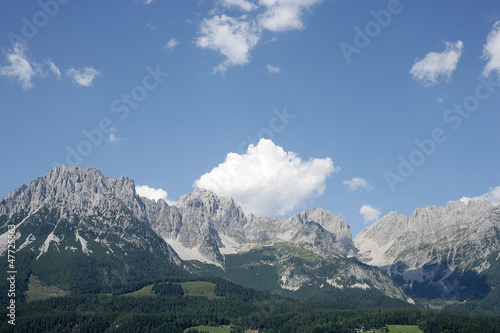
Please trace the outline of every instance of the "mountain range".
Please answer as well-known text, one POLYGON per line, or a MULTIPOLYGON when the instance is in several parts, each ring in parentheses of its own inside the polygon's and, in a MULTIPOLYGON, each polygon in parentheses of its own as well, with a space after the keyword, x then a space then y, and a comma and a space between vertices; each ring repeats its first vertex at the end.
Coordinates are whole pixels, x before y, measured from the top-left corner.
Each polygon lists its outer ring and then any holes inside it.
POLYGON ((22 293, 29 289, 35 278, 45 285, 73 293, 112 292, 133 283, 160 278, 194 274, 218 276, 246 286, 289 296, 359 306, 406 306, 417 305, 445 307, 470 311, 499 314, 500 254, 499 250, 500 209, 489 201, 451 202, 440 208, 432 206, 418 209, 408 217, 392 212, 364 230, 353 239, 349 225, 340 218, 320 208, 312 208, 287 218, 273 218, 246 214, 231 198, 218 196, 209 190, 198 189, 181 197, 174 206, 163 200, 152 200, 138 195, 133 180, 126 177, 115 179, 106 178, 97 168, 70 167, 62 165, 10 193, 0 201, 0 256, 5 258, 10 225, 16 225, 16 264, 18 268, 18 287, 22 293))

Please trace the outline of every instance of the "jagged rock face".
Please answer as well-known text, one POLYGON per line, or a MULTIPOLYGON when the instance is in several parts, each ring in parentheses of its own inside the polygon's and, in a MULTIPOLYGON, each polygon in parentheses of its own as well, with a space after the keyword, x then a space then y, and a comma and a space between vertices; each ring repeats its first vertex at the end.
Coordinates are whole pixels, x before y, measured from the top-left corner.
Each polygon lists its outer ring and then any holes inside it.
POLYGON ((439 292, 441 296, 456 296, 453 290, 466 287, 460 284, 457 274, 461 276, 468 272, 482 273, 489 268, 492 256, 497 256, 500 248, 500 208, 492 205, 490 200, 465 202, 460 201, 450 202, 443 207, 439 208, 432 206, 415 210, 409 217, 392 212, 358 234, 354 241, 359 250, 359 259, 368 264, 383 267, 391 272, 402 276, 411 288, 414 283, 421 284, 427 284, 439 292))
POLYGON ((144 207, 137 206, 133 208, 134 213, 149 226, 178 252, 186 260, 194 259, 219 265, 223 262, 223 257, 219 249, 225 247, 219 235, 231 237, 240 240, 245 237, 242 232, 242 227, 246 221, 243 211, 234 202, 231 198, 219 198, 210 191, 201 189, 181 197, 175 206, 169 206, 162 200, 154 201, 141 197, 144 207))
POLYGON ((105 195, 114 195, 113 191, 124 192, 128 190, 133 190, 133 186, 126 185, 133 185, 133 181, 127 178, 123 177, 117 180, 106 178, 102 175, 100 171, 93 167, 87 169, 63 166, 54 169, 44 176, 34 180, 27 185, 24 185, 8 194, 4 201, 0 206, 0 215, 9 215, 23 210, 34 211, 43 206, 66 206, 69 213, 76 212, 82 212, 86 214, 91 214, 91 209, 105 204, 106 199, 105 195))
POLYGON ((304 212, 295 214, 292 218, 285 219, 262 217, 258 217, 252 214, 245 215, 242 209, 235 203, 233 199, 224 197, 220 198, 211 191, 204 189, 198 189, 181 197, 175 206, 168 206, 163 200, 155 201, 141 198, 144 206, 135 205, 131 209, 141 220, 147 224, 173 247, 182 258, 187 260, 194 259, 221 266, 223 262, 223 255, 245 251, 263 244, 271 245, 275 241, 286 241, 299 244, 325 258, 336 258, 354 255, 355 251, 349 226, 344 221, 330 213, 318 208, 313 208, 304 212))
POLYGON ((280 240, 285 241, 304 244, 305 248, 309 249, 321 256, 325 258, 334 258, 338 257, 351 256, 355 254, 355 248, 352 242, 352 236, 348 224, 331 213, 317 207, 295 214, 292 218, 283 219, 263 217, 257 217, 250 213, 248 217, 249 222, 245 226, 245 233, 248 239, 256 242, 280 240))
POLYGON ((327 232, 315 232, 315 230, 311 230, 310 235, 326 235, 321 239, 314 239, 312 244, 316 244, 318 240, 321 242, 322 252, 336 247, 339 255, 353 256, 356 252, 354 245, 352 241, 352 236, 349 225, 344 221, 330 212, 319 208, 314 208, 295 214, 292 218, 292 224, 295 220, 300 224, 311 226, 311 223, 314 229, 323 229, 327 232), (314 223, 318 224, 322 228, 316 228, 314 223))
MULTIPOLYGON (((48 238, 41 249, 33 249, 38 257, 42 256, 52 244, 59 243, 62 238, 74 238, 79 240, 80 246, 79 250, 86 253, 85 245, 92 241, 104 244, 110 244, 108 238, 119 239, 118 243, 121 248, 126 244, 142 249, 150 249, 152 240, 158 236, 152 232, 136 225, 137 218, 131 213, 127 206, 142 205, 140 197, 136 195, 134 183, 131 179, 124 177, 117 179, 111 179, 103 176, 101 172, 93 166, 86 169, 79 167, 70 167, 62 165, 54 169, 47 174, 13 191, 4 199, 0 203, 0 216, 4 216, 8 219, 20 214, 24 216, 23 221, 17 225, 18 238, 24 241, 29 242, 19 230, 24 228, 23 224, 35 223, 32 218, 42 210, 48 210, 54 217, 56 222, 49 236, 52 240, 48 238), (141 230, 144 234, 133 234, 141 230)), ((179 265, 183 265, 180 259, 172 248, 165 244, 161 243, 160 251, 171 261, 179 265)), ((5 244, 1 237, 2 250, 5 244)), ((154 240, 156 244, 158 239, 154 240)))
MULTIPOLYGON (((8 225, 15 225, 15 233, 16 257, 23 262, 22 279, 28 279, 30 275, 37 276, 44 284, 61 288, 76 293, 103 292, 107 293, 116 291, 131 282, 162 278, 166 276, 183 276, 188 268, 173 249, 150 228, 136 217, 128 207, 145 207, 144 203, 136 193, 133 181, 129 178, 111 179, 104 177, 95 167, 85 168, 60 166, 45 175, 13 191, 4 199, 0 200, 0 257, 5 255, 7 247, 9 234, 8 225)), ((5 283, 0 283, 0 289, 5 289, 5 283)))

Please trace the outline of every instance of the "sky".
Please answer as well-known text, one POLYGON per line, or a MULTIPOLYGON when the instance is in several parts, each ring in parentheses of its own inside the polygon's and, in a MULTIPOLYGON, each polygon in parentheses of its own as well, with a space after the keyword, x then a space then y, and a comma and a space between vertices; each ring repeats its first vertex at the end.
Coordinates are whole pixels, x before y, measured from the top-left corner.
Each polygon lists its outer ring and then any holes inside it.
POLYGON ((106 177, 126 176, 135 180, 139 194, 173 203, 181 196, 198 188, 208 188, 222 196, 231 196, 248 213, 284 217, 315 206, 331 211, 348 222, 354 235, 391 211, 408 215, 421 206, 443 206, 449 201, 483 198, 497 202, 500 197, 500 4, 496 1, 430 1, 230 0, 208 1, 146 0, 115 1, 41 0, 37 1, 0 1, 0 197, 63 164, 99 168, 106 177))

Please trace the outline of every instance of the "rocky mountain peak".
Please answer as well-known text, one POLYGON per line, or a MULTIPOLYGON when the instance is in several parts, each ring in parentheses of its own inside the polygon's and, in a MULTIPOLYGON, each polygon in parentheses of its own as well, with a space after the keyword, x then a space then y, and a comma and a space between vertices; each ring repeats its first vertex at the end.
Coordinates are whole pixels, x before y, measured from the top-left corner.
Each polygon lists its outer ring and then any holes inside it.
POLYGON ((129 201, 136 196, 134 183, 132 179, 125 177, 121 177, 117 179, 106 178, 98 169, 92 166, 86 168, 62 165, 55 168, 45 175, 34 180, 27 185, 24 185, 8 194, 3 205, 0 205, 0 215, 10 215, 18 212, 22 210, 34 212, 41 207, 46 206, 64 206, 68 212, 73 212, 92 207, 96 207, 102 205, 105 201, 106 196, 114 196, 119 199, 123 199, 129 201))
MULTIPOLYGON (((128 261, 127 257, 133 258, 134 253, 142 253, 145 258, 150 257, 160 258, 161 262, 171 262, 183 267, 182 262, 173 249, 168 246, 156 233, 138 219, 137 215, 133 214, 131 203, 142 204, 135 192, 134 181, 123 176, 118 179, 107 178, 95 167, 84 168, 61 165, 48 173, 13 191, 0 203, 0 215, 16 226, 16 238, 20 249, 24 248, 33 253, 36 261, 44 262, 55 256, 76 257, 82 253, 88 256, 95 253, 104 258, 121 264, 128 261)), ((3 232, 0 236, 0 253, 5 249, 6 225, 2 225, 3 232)))
POLYGON ((385 268, 403 276, 410 285, 414 283, 427 283, 430 290, 437 290, 449 296, 462 288, 455 274, 461 275, 466 271, 474 271, 480 273, 487 270, 499 249, 500 209, 492 204, 491 200, 478 200, 469 202, 459 201, 448 202, 445 206, 440 207, 432 206, 417 209, 408 216, 395 213, 388 214, 360 233, 355 237, 354 242, 359 250, 358 258, 368 264, 385 268))

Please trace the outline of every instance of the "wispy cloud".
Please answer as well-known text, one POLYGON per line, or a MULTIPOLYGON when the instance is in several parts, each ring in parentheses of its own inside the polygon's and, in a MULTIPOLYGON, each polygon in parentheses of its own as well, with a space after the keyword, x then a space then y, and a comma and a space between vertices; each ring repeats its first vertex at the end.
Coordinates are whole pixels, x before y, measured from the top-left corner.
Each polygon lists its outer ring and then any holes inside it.
POLYGON ((379 219, 381 213, 380 209, 376 208, 375 208, 371 205, 363 205, 360 210, 360 214, 364 217, 364 222, 365 224, 379 219))
POLYGON ((494 205, 498 205, 500 201, 500 186, 498 186, 494 188, 490 188, 489 192, 480 196, 474 197, 465 197, 465 196, 460 199, 460 201, 467 203, 471 201, 486 200, 491 200, 494 205))
POLYGON ((110 133, 108 140, 108 142, 112 144, 116 144, 120 142, 121 140, 121 138, 117 137, 114 133, 110 133))
POLYGON ((27 90, 33 87, 32 78, 36 76, 43 76, 42 66, 28 59, 25 53, 26 49, 26 45, 21 43, 16 43, 13 48, 6 53, 6 59, 11 64, 1 67, 0 68, 0 75, 12 78, 17 80, 20 82, 23 89, 27 90))
POLYGON ((170 39, 164 46, 163 49, 168 50, 173 52, 178 44, 178 42, 176 38, 172 38, 174 39, 170 39))
POLYGON ((364 189, 368 191, 372 190, 372 188, 370 184, 366 182, 363 178, 357 177, 355 177, 350 180, 344 180, 343 183, 344 185, 348 186, 348 191, 355 191, 359 189, 364 189))
POLYGON ((61 78, 61 74, 60 70, 54 63, 51 59, 47 59, 46 62, 49 66, 49 68, 51 71, 57 78, 59 81, 61 78))
POLYGON ((155 30, 157 29, 155 27, 152 23, 152 21, 149 21, 147 24, 147 28, 149 28, 149 29, 154 31, 155 30))
POLYGON ((72 78, 75 83, 81 86, 89 87, 92 86, 93 82, 94 79, 101 74, 100 72, 93 68, 94 67, 89 66, 81 70, 78 70, 74 68, 72 68, 66 71, 66 75, 72 78))
POLYGON ((226 57, 226 60, 214 68, 214 72, 224 72, 230 66, 248 64, 250 50, 254 48, 260 38, 261 31, 253 21, 246 21, 242 18, 237 19, 224 15, 219 16, 215 16, 209 19, 204 19, 200 27, 200 35, 196 40, 196 45, 200 47, 217 51, 226 57))
POLYGON ((457 41, 456 43, 446 42, 446 49, 441 52, 430 52, 421 60, 416 62, 410 70, 410 74, 417 80, 423 81, 427 87, 436 83, 437 83, 438 77, 443 76, 447 79, 449 79, 456 68, 462 53, 463 45, 463 41, 457 41))
POLYGON ((280 68, 278 67, 273 66, 270 64, 269 63, 266 67, 269 72, 272 73, 278 73, 280 72, 280 68))
POLYGON ((258 6, 253 3, 249 1, 243 0, 219 0, 219 3, 224 6, 229 7, 237 7, 240 9, 244 11, 251 11, 257 8, 258 6))
POLYGON ((108 138, 108 143, 113 144, 117 144, 122 141, 122 138, 119 138, 116 134, 117 131, 115 127, 112 127, 111 130, 111 132, 108 138))
POLYGON ((277 0, 261 0, 258 2, 266 8, 265 12, 259 15, 258 19, 261 26, 265 29, 276 32, 281 32, 291 30, 299 30, 305 28, 302 19, 302 12, 312 6, 323 1, 321 0, 291 0, 287 1, 277 0))
POLYGON ((287 152, 281 147, 275 145, 271 140, 261 139, 257 145, 249 145, 246 154, 229 153, 224 162, 195 181, 195 187, 209 189, 221 196, 230 196, 247 212, 252 212, 258 215, 275 216, 282 216, 300 206, 307 200, 323 194, 326 186, 325 181, 331 174, 341 169, 335 166, 330 158, 316 158, 303 161, 295 152, 287 152))
POLYGON ((497 71, 500 75, 500 21, 497 21, 494 25, 492 29, 487 38, 486 44, 484 45, 482 58, 488 62, 484 68, 482 74, 487 77, 492 71, 497 71))

